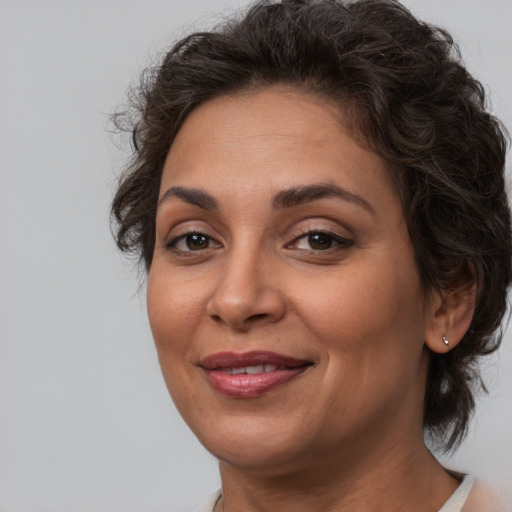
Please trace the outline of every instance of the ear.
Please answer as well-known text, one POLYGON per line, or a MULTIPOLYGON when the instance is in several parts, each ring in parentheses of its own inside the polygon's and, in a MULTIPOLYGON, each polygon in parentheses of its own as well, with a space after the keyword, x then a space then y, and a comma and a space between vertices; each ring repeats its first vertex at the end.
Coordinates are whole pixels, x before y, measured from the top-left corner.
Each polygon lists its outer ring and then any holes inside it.
POLYGON ((472 320, 475 306, 476 292, 476 283, 473 275, 469 278, 457 281, 448 289, 433 293, 431 297, 430 312, 430 316, 426 331, 425 342, 429 349, 437 353, 446 353, 455 347, 461 340, 469 328, 472 320))

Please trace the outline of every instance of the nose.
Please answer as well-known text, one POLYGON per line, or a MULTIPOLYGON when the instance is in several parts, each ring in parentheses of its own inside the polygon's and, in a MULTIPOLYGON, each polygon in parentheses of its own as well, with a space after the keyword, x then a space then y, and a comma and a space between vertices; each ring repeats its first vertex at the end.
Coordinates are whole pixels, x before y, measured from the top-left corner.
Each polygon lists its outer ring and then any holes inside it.
POLYGON ((257 251, 233 251, 230 256, 226 258, 224 267, 220 269, 213 293, 207 305, 207 313, 215 322, 222 322, 234 329, 245 331, 257 324, 279 321, 285 314, 286 304, 281 292, 278 288, 271 262, 267 261, 263 255, 257 251))

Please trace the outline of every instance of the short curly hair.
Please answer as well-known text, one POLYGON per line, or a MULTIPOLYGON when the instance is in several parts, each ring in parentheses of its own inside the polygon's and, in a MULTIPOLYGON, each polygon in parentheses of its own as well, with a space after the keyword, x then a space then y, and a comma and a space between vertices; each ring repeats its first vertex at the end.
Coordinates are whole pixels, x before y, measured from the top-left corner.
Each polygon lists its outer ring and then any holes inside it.
POLYGON ((398 190, 424 291, 446 291, 468 278, 477 288, 474 317, 462 341, 446 354, 431 353, 424 407, 424 428, 427 436, 445 451, 455 448, 464 438, 474 406, 474 393, 483 386, 478 367, 478 359, 497 350, 502 338, 501 322, 507 310, 507 292, 511 279, 511 236, 510 213, 505 190, 504 169, 508 138, 502 124, 487 111, 484 87, 467 72, 451 36, 444 30, 417 20, 406 8, 394 0, 293 0, 257 1, 245 14, 232 18, 211 31, 195 33, 179 41, 165 55, 160 66, 147 70, 131 98, 130 108, 114 116, 117 126, 132 133, 133 157, 120 179, 111 212, 117 247, 135 256, 150 269, 155 241, 155 218, 163 164, 176 134, 191 111, 212 97, 279 84, 321 96, 341 106, 344 123, 354 137, 385 160, 398 190))

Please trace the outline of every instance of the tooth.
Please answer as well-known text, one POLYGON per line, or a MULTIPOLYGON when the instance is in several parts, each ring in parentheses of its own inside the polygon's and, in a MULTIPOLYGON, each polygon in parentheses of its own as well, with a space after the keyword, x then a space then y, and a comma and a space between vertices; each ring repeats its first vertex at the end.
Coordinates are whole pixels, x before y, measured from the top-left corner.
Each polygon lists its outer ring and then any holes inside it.
POLYGON ((265 364, 264 367, 264 371, 267 372, 271 372, 277 370, 277 365, 271 364, 265 364))
POLYGON ((245 373, 246 369, 243 367, 239 368, 233 368, 231 369, 231 373, 232 375, 236 375, 245 373))
POLYGON ((263 373, 263 365, 256 365, 254 366, 248 366, 245 368, 245 372, 250 375, 253 374, 263 373))

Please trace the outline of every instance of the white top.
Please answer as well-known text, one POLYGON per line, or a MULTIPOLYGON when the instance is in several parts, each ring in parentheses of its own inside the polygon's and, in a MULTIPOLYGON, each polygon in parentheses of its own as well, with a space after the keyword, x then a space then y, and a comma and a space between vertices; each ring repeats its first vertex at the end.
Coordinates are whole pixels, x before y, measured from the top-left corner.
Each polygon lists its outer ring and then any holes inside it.
MULTIPOLYGON (((457 489, 439 511, 440 512, 461 512, 463 506, 466 502, 474 483, 474 479, 470 476, 466 475, 457 489)), ((202 506, 195 512, 212 512, 217 502, 221 496, 221 490, 219 490, 202 506)))
POLYGON ((466 475, 457 489, 439 511, 440 512, 460 512, 468 497, 472 488, 474 483, 474 479, 470 476, 466 475))

